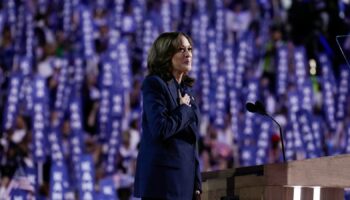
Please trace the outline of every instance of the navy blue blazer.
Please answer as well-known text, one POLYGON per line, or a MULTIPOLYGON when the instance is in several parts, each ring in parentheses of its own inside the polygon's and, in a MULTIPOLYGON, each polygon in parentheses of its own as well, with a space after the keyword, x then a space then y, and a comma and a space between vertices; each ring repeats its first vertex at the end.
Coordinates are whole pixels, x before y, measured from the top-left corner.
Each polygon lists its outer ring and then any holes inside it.
POLYGON ((198 155, 196 144, 199 138, 198 124, 199 122, 199 111, 192 94, 191 88, 187 87, 184 88, 185 92, 191 96, 191 107, 186 105, 179 105, 177 84, 174 78, 167 82, 155 75, 145 77, 142 87, 143 104, 142 123, 142 133, 139 152, 137 162, 134 189, 134 195, 137 197, 160 198, 170 200, 192 200, 196 189, 201 191, 201 179, 198 155))

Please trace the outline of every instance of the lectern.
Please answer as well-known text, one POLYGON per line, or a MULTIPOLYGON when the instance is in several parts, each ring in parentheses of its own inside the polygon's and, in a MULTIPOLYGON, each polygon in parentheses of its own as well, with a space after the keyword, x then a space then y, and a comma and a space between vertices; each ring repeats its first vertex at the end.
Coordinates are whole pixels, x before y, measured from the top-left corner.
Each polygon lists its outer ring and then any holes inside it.
POLYGON ((339 155, 334 156, 295 161, 290 161, 286 163, 261 165, 257 166, 245 167, 220 171, 206 172, 202 173, 203 184, 203 190, 202 199, 205 200, 237 199, 242 200, 344 200, 344 188, 350 188, 350 155, 339 155))

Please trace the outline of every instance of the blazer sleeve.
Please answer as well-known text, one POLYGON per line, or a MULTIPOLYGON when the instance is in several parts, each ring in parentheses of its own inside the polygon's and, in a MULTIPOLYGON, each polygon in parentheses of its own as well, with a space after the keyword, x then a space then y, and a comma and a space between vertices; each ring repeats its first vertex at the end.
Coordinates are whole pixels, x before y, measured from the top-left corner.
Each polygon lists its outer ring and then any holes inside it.
POLYGON ((169 98, 167 98, 167 95, 171 95, 164 81, 157 77, 153 76, 145 78, 142 88, 143 102, 144 114, 146 115, 147 123, 153 137, 165 140, 172 136, 186 127, 196 119, 195 113, 190 106, 184 105, 180 105, 175 109, 170 111, 167 106, 169 98))
POLYGON ((196 159, 196 163, 195 166, 196 166, 195 171, 196 175, 195 173, 195 188, 193 189, 198 190, 202 193, 202 180, 201 176, 200 165, 198 152, 196 149, 196 156, 195 154, 196 159))

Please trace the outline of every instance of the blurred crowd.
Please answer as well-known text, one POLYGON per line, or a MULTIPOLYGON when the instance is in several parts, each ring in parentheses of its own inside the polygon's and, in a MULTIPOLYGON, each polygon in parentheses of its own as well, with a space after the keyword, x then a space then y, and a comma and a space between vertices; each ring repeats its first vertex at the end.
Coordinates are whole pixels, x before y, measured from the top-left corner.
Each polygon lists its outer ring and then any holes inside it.
POLYGON ((268 119, 248 112, 245 107, 246 102, 262 101, 266 107, 266 111, 280 123, 285 137, 287 160, 303 159, 341 154, 350 152, 350 115, 349 74, 350 47, 350 23, 350 2, 346 0, 329 1, 321 0, 210 0, 203 1, 185 0, 9 0, 0 2, 0 123, 0 199, 11 196, 16 189, 25 190, 25 194, 40 199, 56 199, 52 195, 57 188, 53 187, 53 166, 65 166, 67 175, 63 199, 83 199, 81 190, 75 184, 79 178, 74 179, 76 161, 74 156, 88 155, 92 162, 94 199, 131 199, 133 178, 141 131, 140 129, 142 104, 140 90, 143 78, 147 74, 146 63, 148 49, 158 34, 167 31, 182 31, 190 35, 194 41, 194 55, 192 76, 197 79, 194 90, 202 112, 199 148, 202 172, 251 165, 282 162, 281 141, 278 128, 268 119), (101 181, 111 179, 113 192, 104 192, 101 181), (78 142, 81 148, 76 155, 75 146, 78 142), (42 89, 43 94, 35 94, 42 89))

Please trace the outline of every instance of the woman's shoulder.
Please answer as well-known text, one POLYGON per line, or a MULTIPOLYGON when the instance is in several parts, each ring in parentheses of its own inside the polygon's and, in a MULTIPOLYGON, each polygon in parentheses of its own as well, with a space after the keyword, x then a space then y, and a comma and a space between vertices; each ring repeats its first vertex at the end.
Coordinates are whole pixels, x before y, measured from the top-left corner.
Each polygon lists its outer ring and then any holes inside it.
POLYGON ((165 81, 160 77, 157 75, 147 75, 144 80, 142 86, 142 88, 149 87, 154 88, 158 88, 162 86, 163 85, 165 85, 165 81))
POLYGON ((165 83, 165 82, 160 76, 156 75, 147 75, 144 80, 143 83, 143 84, 154 83, 165 83))

